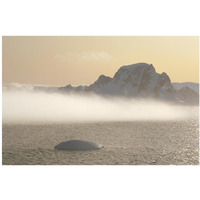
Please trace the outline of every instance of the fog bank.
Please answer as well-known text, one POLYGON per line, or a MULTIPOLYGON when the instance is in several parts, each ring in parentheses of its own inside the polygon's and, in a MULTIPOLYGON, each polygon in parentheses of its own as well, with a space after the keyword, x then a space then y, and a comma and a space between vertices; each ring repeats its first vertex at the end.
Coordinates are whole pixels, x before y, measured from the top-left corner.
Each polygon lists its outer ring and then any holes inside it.
POLYGON ((191 117, 191 109, 189 112, 188 107, 174 106, 161 102, 145 100, 140 100, 116 98, 106 98, 95 95, 62 94, 56 93, 37 92, 32 90, 5 90, 4 88, 2 98, 3 123, 15 123, 38 122, 74 122, 81 121, 79 122, 96 121, 125 121, 148 120, 179 120, 191 117))

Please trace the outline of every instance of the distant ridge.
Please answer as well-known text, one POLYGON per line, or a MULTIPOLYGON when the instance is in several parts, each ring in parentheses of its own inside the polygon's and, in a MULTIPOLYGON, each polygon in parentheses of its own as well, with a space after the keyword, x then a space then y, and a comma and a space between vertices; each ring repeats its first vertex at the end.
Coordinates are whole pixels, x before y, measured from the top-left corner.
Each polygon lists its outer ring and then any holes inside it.
POLYGON ((189 82, 185 82, 181 83, 173 82, 172 84, 176 90, 179 90, 183 88, 184 87, 189 87, 189 88, 194 90, 195 92, 199 94, 199 83, 189 82))

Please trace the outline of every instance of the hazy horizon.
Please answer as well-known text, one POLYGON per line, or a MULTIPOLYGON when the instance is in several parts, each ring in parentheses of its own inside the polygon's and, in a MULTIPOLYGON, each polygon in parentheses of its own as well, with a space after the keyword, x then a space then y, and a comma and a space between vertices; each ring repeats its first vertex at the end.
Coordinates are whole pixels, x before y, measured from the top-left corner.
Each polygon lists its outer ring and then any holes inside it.
MULTIPOLYGON (((89 85, 94 83, 98 78, 97 76, 97 79, 93 82, 86 84, 70 84, 72 83, 64 84, 48 84, 32 83, 32 84, 24 82, 25 83, 13 82, 2 84, 2 86, 7 86, 11 85, 16 86, 16 85, 23 86, 34 86, 32 87, 37 86, 52 87, 58 87, 65 86, 69 84, 73 86, 88 85, 89 87, 89 85)), ((199 81, 195 82, 189 81, 178 82, 174 81, 175 82, 171 81, 173 83, 199 83, 199 81)), ((113 77, 112 75, 111 78, 113 77)))

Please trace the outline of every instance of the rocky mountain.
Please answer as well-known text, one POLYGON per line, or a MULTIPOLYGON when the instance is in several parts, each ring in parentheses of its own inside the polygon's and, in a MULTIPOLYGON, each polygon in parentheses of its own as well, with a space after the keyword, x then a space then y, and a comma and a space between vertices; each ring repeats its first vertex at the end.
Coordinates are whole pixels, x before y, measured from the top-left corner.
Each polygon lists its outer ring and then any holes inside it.
POLYGON ((157 73, 154 68, 152 64, 142 63, 138 63, 132 65, 122 66, 115 74, 113 78, 104 75, 100 75, 98 79, 92 84, 88 86, 82 86, 74 87, 70 85, 65 86, 59 88, 60 91, 71 92, 88 92, 106 96, 118 96, 140 98, 151 98, 174 102, 182 104, 198 104, 199 100, 199 95, 195 91, 188 87, 183 87, 179 90, 176 90, 167 74, 163 72, 162 74, 157 73))
POLYGON ((177 91, 177 95, 178 99, 184 103, 185 104, 195 105, 196 103, 196 106, 199 102, 199 94, 197 93, 192 89, 188 87, 185 87, 181 88, 181 89, 177 91))
POLYGON ((199 94, 199 83, 187 82, 180 83, 176 82, 172 83, 172 84, 176 90, 179 90, 185 87, 187 87, 193 90, 197 93, 199 94))
POLYGON ((173 100, 175 91, 167 74, 165 73, 160 74, 156 73, 155 68, 151 65, 144 63, 140 63, 121 67, 116 73, 113 78, 108 77, 101 75, 97 81, 93 84, 89 86, 84 90, 94 92, 98 94, 107 95, 112 95, 132 97, 144 98, 148 97, 164 99, 169 99, 173 100))

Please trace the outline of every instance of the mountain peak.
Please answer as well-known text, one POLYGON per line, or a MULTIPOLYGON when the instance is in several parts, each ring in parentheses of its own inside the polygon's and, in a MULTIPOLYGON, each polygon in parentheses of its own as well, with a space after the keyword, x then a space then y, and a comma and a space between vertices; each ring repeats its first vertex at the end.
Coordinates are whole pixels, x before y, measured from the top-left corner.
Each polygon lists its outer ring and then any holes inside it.
POLYGON ((146 63, 140 62, 142 63, 137 63, 129 65, 126 65, 122 66, 123 68, 130 69, 141 67, 148 67, 153 65, 151 64, 146 63))
POLYGON ((137 64, 126 65, 121 67, 120 69, 132 71, 132 70, 136 71, 134 70, 142 70, 147 69, 155 71, 155 69, 152 64, 144 63, 135 63, 137 64))
POLYGON ((117 78, 117 80, 120 75, 121 77, 123 73, 124 75, 122 76, 130 76, 131 74, 136 75, 141 74, 145 71, 151 72, 155 73, 155 69, 152 64, 142 63, 135 63, 137 64, 125 65, 123 66, 119 68, 119 69, 114 76, 114 78, 117 78))
MULTIPOLYGON (((104 75, 100 75, 98 79, 92 84, 83 88, 77 87, 72 89, 76 91, 92 92, 97 94, 109 96, 120 96, 140 98, 154 98, 166 101, 171 101, 176 102, 180 100, 187 103, 194 102, 198 102, 198 94, 196 95, 186 88, 180 91, 175 90, 168 75, 164 72, 160 74, 156 72, 154 66, 151 64, 140 62, 142 63, 138 63, 129 65, 125 65, 119 68, 115 74, 113 78, 104 75), (191 95, 194 100, 189 100, 191 95)), ((71 88, 69 85, 66 89, 71 88)))

